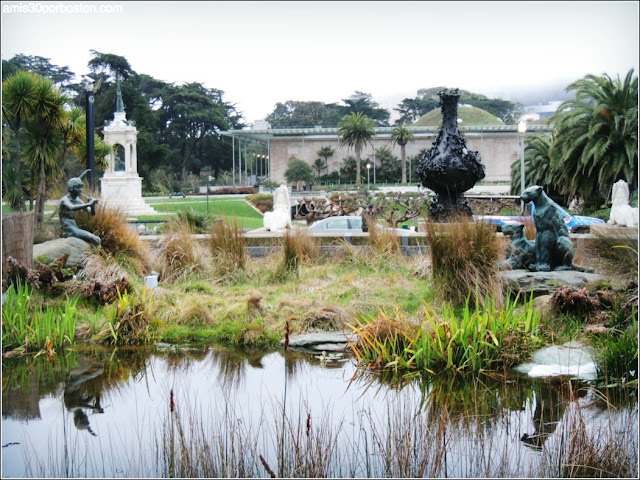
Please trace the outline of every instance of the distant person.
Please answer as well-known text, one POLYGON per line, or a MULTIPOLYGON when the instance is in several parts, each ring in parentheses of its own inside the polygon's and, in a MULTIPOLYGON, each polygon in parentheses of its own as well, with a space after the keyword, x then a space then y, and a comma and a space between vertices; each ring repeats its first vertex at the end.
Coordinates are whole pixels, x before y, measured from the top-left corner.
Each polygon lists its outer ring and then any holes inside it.
POLYGON ((370 226, 374 225, 377 221, 377 215, 374 208, 373 204, 369 203, 366 208, 363 212, 361 216, 362 216, 362 231, 368 233, 370 226))
POLYGON ((71 178, 68 182, 68 195, 61 198, 59 208, 59 213, 62 229, 63 237, 75 237, 97 246, 101 245, 101 241, 99 237, 85 230, 79 228, 75 220, 76 211, 85 209, 95 216, 95 204, 99 200, 89 197, 86 203, 78 198, 81 195, 83 186, 82 176, 90 170, 86 170, 80 177, 71 178))

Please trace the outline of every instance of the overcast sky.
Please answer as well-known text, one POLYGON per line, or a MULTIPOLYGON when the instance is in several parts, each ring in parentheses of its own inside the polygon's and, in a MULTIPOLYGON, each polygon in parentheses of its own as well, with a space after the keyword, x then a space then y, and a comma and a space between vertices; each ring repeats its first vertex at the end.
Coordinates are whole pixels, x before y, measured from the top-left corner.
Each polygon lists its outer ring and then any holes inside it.
POLYGON ((225 91, 225 100, 236 105, 249 123, 267 116, 277 102, 292 100, 339 102, 357 90, 369 93, 385 108, 391 109, 405 97, 415 97, 418 89, 443 86, 512 99, 535 86, 567 84, 589 73, 623 77, 631 67, 638 71, 638 1, 468 2, 367 1, 349 2, 205 2, 2 2, 2 59, 8 59, 18 53, 48 57, 55 65, 67 65, 78 76, 87 73, 91 50, 125 56, 134 70, 168 82, 196 82, 225 91), (67 7, 74 5, 104 7, 117 11, 112 13, 71 13, 67 7), (58 11, 47 11, 58 5, 58 11))

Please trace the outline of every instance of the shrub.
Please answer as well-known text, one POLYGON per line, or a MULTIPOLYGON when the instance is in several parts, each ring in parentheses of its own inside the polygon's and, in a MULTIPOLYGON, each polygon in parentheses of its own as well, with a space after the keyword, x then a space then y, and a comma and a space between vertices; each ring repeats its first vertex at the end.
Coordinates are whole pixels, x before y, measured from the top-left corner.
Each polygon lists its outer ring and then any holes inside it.
POLYGON ((254 194, 252 195, 248 195, 246 199, 249 202, 262 213, 273 210, 273 194, 254 194))
POLYGON ((179 211, 164 224, 161 229, 164 232, 170 232, 180 228, 179 224, 185 224, 189 226, 189 231, 193 234, 202 234, 207 233, 212 223, 212 218, 205 212, 201 212, 191 209, 187 210, 179 211))
POLYGON ((462 304, 470 293, 472 303, 482 303, 487 295, 499 304, 502 297, 502 285, 498 275, 498 260, 504 258, 504 245, 497 236, 493 225, 483 222, 473 222, 466 218, 461 218, 451 223, 442 223, 426 222, 427 239, 430 249, 432 264, 432 274, 434 293, 442 300, 458 305, 462 304))

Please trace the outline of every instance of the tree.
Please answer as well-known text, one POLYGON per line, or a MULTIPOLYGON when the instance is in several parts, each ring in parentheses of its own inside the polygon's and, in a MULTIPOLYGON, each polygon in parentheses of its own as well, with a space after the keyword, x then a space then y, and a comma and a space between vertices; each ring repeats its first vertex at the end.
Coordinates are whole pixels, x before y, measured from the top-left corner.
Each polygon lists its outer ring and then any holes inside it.
POLYGON ((12 175, 14 183, 11 189, 3 184, 3 188, 11 199, 11 208, 24 211, 23 182, 21 168, 22 156, 20 135, 25 120, 31 117, 35 108, 36 96, 35 85, 37 81, 37 76, 29 72, 18 71, 8 77, 2 84, 2 110, 3 118, 9 125, 15 134, 17 152, 12 175))
POLYGON ((355 91, 349 98, 341 100, 345 103, 344 111, 344 115, 347 115, 351 113, 359 113, 373 120, 375 126, 389 126, 390 111, 380 107, 378 103, 372 100, 371 94, 366 93, 359 91, 355 91))
POLYGON ((631 68, 622 82, 619 76, 615 80, 606 74, 602 76, 588 75, 568 86, 567 91, 575 91, 575 97, 562 103, 551 120, 556 130, 555 140, 551 149, 552 169, 558 185, 564 191, 572 196, 581 196, 588 204, 608 199, 613 183, 621 178, 629 184, 631 190, 637 189, 638 169, 638 77, 631 68))
POLYGON ((317 155, 323 159, 324 159, 324 166, 328 175, 329 168, 328 167, 328 158, 332 156, 335 152, 335 150, 330 146, 323 146, 317 151, 317 155))
POLYGON ((320 177, 324 168, 324 163, 322 159, 321 158, 317 158, 313 163, 313 167, 316 171, 317 178, 318 177, 320 177))
POLYGON ((317 101, 297 101, 289 100, 283 103, 276 103, 274 110, 264 119, 270 123, 272 128, 305 128, 317 126, 328 127, 335 127, 343 114, 344 116, 343 108, 335 104, 327 104, 317 101))
MULTIPOLYGON (((553 137, 550 135, 535 135, 525 138, 525 186, 539 185, 545 187, 545 191, 551 195, 557 195, 556 185, 554 181, 554 176, 551 170, 551 147, 553 143, 553 137)), ((511 182, 510 193, 518 196, 521 192, 521 160, 517 159, 511 166, 511 182)))
POLYGON ((30 141, 25 150, 25 161, 32 169, 37 170, 38 184, 36 203, 36 227, 42 227, 44 208, 46 197, 47 179, 58 175, 62 170, 57 158, 63 147, 62 132, 62 127, 65 117, 64 107, 67 99, 60 91, 54 88, 52 81, 38 76, 34 85, 35 97, 32 114, 25 124, 27 135, 30 141))
POLYGON ((21 54, 17 54, 9 60, 2 60, 2 75, 3 81, 11 75, 19 71, 31 72, 53 81, 53 84, 64 90, 67 89, 75 75, 74 73, 70 71, 68 66, 61 67, 51 63, 50 59, 38 56, 29 56, 21 54))
POLYGON ((401 149, 401 160, 402 180, 402 184, 407 184, 406 165, 406 151, 405 147, 408 142, 413 142, 415 138, 413 131, 403 126, 396 126, 392 131, 391 140, 394 145, 400 145, 401 149))
POLYGON ((356 165, 356 187, 361 187, 361 154, 364 144, 368 143, 372 144, 371 140, 375 134, 375 122, 362 113, 359 112, 346 115, 341 119, 338 125, 338 134, 340 137, 340 146, 344 146, 353 147, 355 151, 356 165))
MULTIPOLYGON (((398 157, 394 156, 390 148, 385 145, 375 149, 375 168, 374 172, 376 172, 375 179, 378 182, 397 182, 401 175, 401 163, 398 157)), ((372 158, 372 163, 374 163, 372 158)))
POLYGON ((313 180, 313 172, 311 166, 310 166, 302 160, 294 157, 295 158, 290 159, 287 170, 285 172, 285 177, 288 183, 294 183, 299 182, 308 183, 313 180))

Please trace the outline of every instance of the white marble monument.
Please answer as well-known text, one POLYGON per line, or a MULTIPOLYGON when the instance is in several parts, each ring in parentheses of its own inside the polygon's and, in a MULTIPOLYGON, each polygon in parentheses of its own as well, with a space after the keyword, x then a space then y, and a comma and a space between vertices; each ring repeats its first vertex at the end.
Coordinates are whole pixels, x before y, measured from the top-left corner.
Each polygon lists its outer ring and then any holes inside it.
POLYGON ((610 225, 617 225, 625 227, 634 228, 638 228, 638 207, 631 207, 629 204, 629 188, 627 182, 623 180, 620 180, 613 184, 612 199, 612 206, 609 219, 607 223, 610 225))
POLYGON ((106 125, 103 130, 105 142, 113 147, 108 160, 108 166, 101 180, 101 191, 100 204, 104 206, 111 206, 122 210, 127 216, 142 215, 154 215, 158 213, 143 201, 142 194, 142 179, 137 172, 136 140, 138 132, 133 122, 127 120, 120 88, 119 77, 116 81, 117 85, 117 102, 113 120, 106 125))
POLYGON ((264 213, 263 220, 264 228, 268 231, 283 231, 287 228, 291 228, 291 207, 287 185, 282 185, 274 190, 273 205, 273 211, 264 213))

